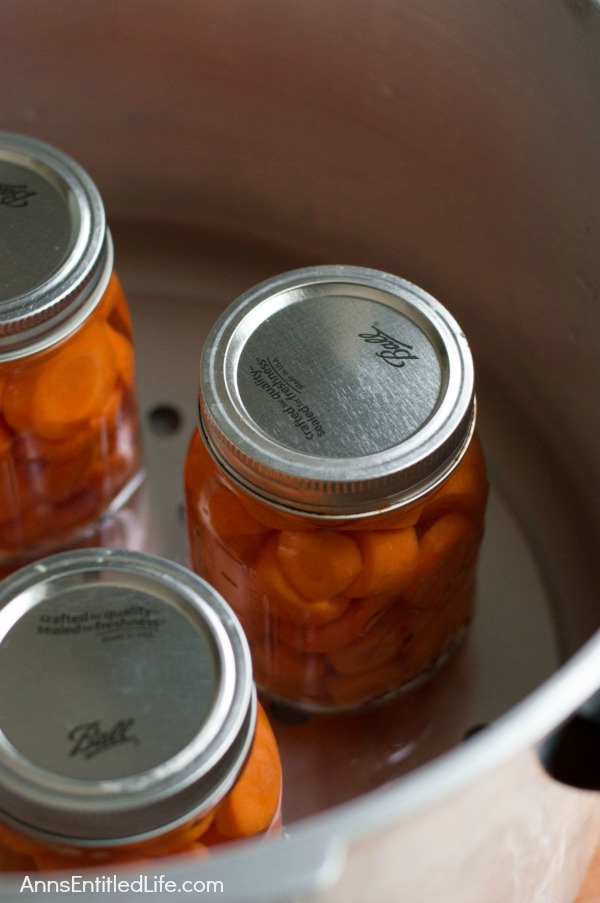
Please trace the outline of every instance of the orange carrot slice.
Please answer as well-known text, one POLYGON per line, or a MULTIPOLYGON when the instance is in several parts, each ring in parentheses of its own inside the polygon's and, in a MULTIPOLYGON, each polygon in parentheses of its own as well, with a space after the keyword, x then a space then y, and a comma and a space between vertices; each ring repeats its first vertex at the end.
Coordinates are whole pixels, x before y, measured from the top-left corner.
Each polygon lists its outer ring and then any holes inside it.
POLYGON ((86 454, 89 448, 93 448, 95 436, 87 431, 73 431, 70 435, 58 440, 51 440, 45 439, 35 433, 31 432, 16 435, 13 454, 16 460, 33 461, 41 459, 45 461, 62 461, 71 459, 81 454, 86 454))
POLYGON ((76 494, 85 488, 86 476, 90 472, 93 458, 93 449, 89 447, 79 455, 63 460, 58 460, 48 463, 43 472, 41 480, 45 498, 52 503, 62 503, 71 496, 76 494))
POLYGON ((13 441, 15 437, 14 431, 10 429, 8 425, 4 420, 0 419, 0 458, 9 453, 13 445, 13 441))
POLYGON ((122 381, 126 387, 131 389, 134 385, 135 369, 134 350, 131 341, 122 333, 113 328, 109 323, 104 324, 107 338, 114 352, 118 373, 122 381))
POLYGON ((309 599, 299 594, 295 588, 288 582, 281 569, 277 553, 278 541, 276 536, 269 540, 260 554, 255 566, 254 579, 251 589, 251 598, 253 607, 263 609, 273 616, 279 617, 291 623, 307 625, 321 624, 338 618, 349 604, 348 598, 341 596, 318 599, 309 599))
POLYGON ((332 701, 339 705, 356 706, 373 700, 397 689, 405 682, 405 667, 402 661, 397 658, 382 665, 371 669, 349 674, 330 674, 326 680, 326 690, 332 701))
POLYGON ((209 476, 215 474, 215 464, 204 443, 197 428, 193 433, 189 443, 184 466, 184 482, 186 490, 186 500, 190 512, 194 512, 195 507, 194 503, 197 487, 204 485, 209 476))
POLYGON ((451 649, 457 642, 470 619, 474 595, 474 581, 455 591, 445 600, 446 604, 434 612, 420 632, 416 633, 411 643, 402 651, 402 660, 404 667, 404 681, 413 680, 425 670, 435 665, 447 650, 451 649))
POLYGON ((280 534, 277 547, 277 555, 282 572, 292 586, 303 596, 313 600, 326 598, 343 593, 346 588, 357 576, 362 566, 361 554, 356 543, 351 537, 334 531, 324 530, 316 530, 309 532, 285 531, 280 534))
POLYGON ((256 533, 263 534, 269 531, 253 517, 235 494, 216 479, 207 483, 200 502, 201 511, 209 528, 213 530, 223 539, 256 533))
POLYGON ((482 530, 478 525, 474 525, 470 518, 458 512, 450 512, 437 519, 423 535, 420 541, 417 566, 412 581, 405 594, 413 606, 437 610, 445 603, 440 600, 440 595, 445 597, 452 593, 454 586, 461 583, 468 577, 475 564, 482 530))
POLYGON ((361 597, 392 592, 401 593, 411 580, 416 569, 418 552, 418 543, 415 529, 411 527, 396 531, 373 531, 357 534, 357 540, 362 556, 363 566, 356 579, 346 588, 345 593, 352 597, 361 597))
POLYGON ((463 458, 450 476, 426 503, 420 520, 422 524, 428 525, 448 511, 455 510, 479 520, 483 517, 487 500, 488 486, 484 456, 479 437, 475 434, 463 458))
POLYGON ((127 335, 131 335, 132 331, 132 323, 130 311, 122 285, 116 272, 113 270, 98 310, 98 315, 108 320, 117 331, 122 332, 127 335))
POLYGON ((249 611, 248 567, 231 554, 230 550, 209 533, 204 533, 196 543, 193 536, 190 545, 190 555, 194 566, 221 594, 234 609, 239 617, 244 619, 244 626, 246 626, 246 617, 249 611))
POLYGON ((292 649, 277 641, 256 641, 251 644, 255 676, 258 683, 264 683, 272 691, 296 697, 301 696, 313 698, 322 693, 322 678, 326 669, 324 656, 292 649))
POLYGON ((232 838, 254 835, 267 830, 279 811, 281 792, 281 762, 276 741, 264 710, 258 706, 256 731, 249 757, 236 783, 216 812, 215 825, 220 832, 232 838))
POLYGON ((328 653, 346 646, 371 628, 382 612, 395 600, 396 596, 383 595, 362 599, 352 600, 343 614, 336 619, 321 625, 310 626, 294 625, 281 621, 277 626, 278 637, 289 647, 307 653, 328 653))
POLYGON ((21 371, 8 378, 5 387, 2 399, 2 409, 5 419, 9 426, 19 432, 26 432, 32 428, 32 400, 37 381, 35 372, 21 371))
POLYGON ((31 418, 33 427, 41 436, 51 439, 63 438, 76 426, 80 426, 101 413, 114 387, 117 375, 117 365, 115 355, 102 324, 96 323, 87 326, 75 340, 69 342, 53 357, 47 361, 36 380, 31 399, 31 418))
POLYGON ((399 604, 394 604, 383 611, 365 634, 359 636, 351 643, 328 654, 327 660, 337 672, 351 674, 369 670, 380 666, 397 657, 408 634, 406 619, 403 615, 402 608, 399 604))
POLYGON ((246 564, 251 564, 269 532, 268 528, 255 519, 234 492, 220 482, 219 477, 211 476, 205 482, 201 492, 198 504, 198 511, 202 524, 201 528, 204 536, 216 535, 217 540, 221 542, 232 558, 246 564))

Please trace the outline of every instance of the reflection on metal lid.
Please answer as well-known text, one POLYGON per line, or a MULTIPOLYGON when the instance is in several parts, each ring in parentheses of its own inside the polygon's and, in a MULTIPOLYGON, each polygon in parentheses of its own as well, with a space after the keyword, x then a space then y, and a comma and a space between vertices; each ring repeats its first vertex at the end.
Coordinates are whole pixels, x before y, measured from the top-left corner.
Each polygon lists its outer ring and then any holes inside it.
POLYGON ((430 489, 455 466, 472 432, 474 413, 473 365, 468 345, 457 323, 439 303, 427 293, 398 277, 361 267, 323 266, 294 271, 270 280, 245 293, 224 312, 209 335, 202 357, 200 376, 200 425, 210 449, 225 469, 248 488, 273 501, 302 510, 332 515, 348 515, 399 504, 430 489))
POLYGON ((4 582, 0 592, 0 680, 4 689, 0 701, 0 809, 4 816, 42 832, 93 842, 115 840, 147 833, 209 807, 231 787, 247 754, 254 726, 254 694, 248 649, 239 624, 224 601, 209 585, 179 565, 146 554, 111 550, 87 550, 58 554, 21 570, 4 582))

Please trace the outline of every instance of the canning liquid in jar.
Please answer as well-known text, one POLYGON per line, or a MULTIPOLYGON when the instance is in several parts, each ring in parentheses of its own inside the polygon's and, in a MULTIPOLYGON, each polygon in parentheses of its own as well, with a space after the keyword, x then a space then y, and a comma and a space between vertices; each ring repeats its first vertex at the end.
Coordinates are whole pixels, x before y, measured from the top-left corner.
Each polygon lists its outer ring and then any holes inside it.
POLYGON ((100 549, 79 550, 51 555, 8 576, 0 586, 0 679, 3 689, 0 706, 0 869, 26 871, 56 868, 71 869, 140 860, 182 852, 205 857, 216 844, 279 832, 282 776, 278 747, 264 711, 257 703, 247 640, 231 609, 207 583, 180 565, 147 553, 100 549))
POLYGON ((458 645, 472 616, 478 551, 483 531, 487 484, 482 448, 475 432, 474 366, 468 344, 458 324, 432 296, 398 277, 364 268, 331 266, 302 269, 276 277, 248 291, 224 312, 212 329, 202 354, 199 383, 199 425, 190 442, 185 468, 186 514, 191 565, 222 593, 240 618, 250 642, 256 682, 270 697, 312 711, 351 710, 387 699, 434 671, 458 645))
POLYGON ((0 132, 0 575, 29 560, 72 543, 76 546, 88 527, 109 511, 118 510, 141 483, 140 442, 134 382, 134 357, 131 319, 126 299, 113 265, 113 250, 102 201, 95 184, 76 162, 49 145, 24 136, 0 132))

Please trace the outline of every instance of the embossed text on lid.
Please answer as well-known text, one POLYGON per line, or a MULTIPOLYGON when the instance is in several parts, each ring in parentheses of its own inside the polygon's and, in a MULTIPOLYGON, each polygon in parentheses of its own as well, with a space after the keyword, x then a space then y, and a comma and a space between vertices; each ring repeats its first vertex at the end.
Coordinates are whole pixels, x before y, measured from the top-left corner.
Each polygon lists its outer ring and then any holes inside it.
POLYGON ((209 806, 231 786, 245 758, 253 732, 254 701, 249 654, 241 628, 227 605, 207 583, 176 564, 144 554, 106 550, 86 550, 53 555, 7 579, 0 590, 0 680, 4 688, 0 698, 0 813, 37 831, 88 841, 109 841, 153 831, 209 806))
POLYGON ((473 429, 474 399, 472 360, 466 339, 450 314, 430 295, 400 278, 363 267, 312 267, 288 273, 259 285, 234 302, 215 324, 202 355, 200 378, 200 424, 210 450, 234 478, 269 500, 301 510, 332 515, 349 515, 397 504, 424 493, 449 472, 461 455, 473 429))

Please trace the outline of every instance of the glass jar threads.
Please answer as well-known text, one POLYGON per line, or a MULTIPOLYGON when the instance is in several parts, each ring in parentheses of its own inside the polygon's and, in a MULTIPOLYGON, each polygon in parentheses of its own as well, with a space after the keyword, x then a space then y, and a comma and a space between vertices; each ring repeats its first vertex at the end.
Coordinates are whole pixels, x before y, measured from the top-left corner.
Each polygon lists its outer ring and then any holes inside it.
POLYGON ((310 710, 352 709, 389 697, 437 667, 458 643, 471 617, 478 547, 482 536, 487 483, 481 446, 474 433, 475 407, 473 364, 467 341, 453 317, 430 295, 400 278, 366 268, 326 266, 297 270, 269 280, 245 293, 222 314, 208 336, 200 364, 198 429, 191 439, 185 470, 186 507, 191 565, 223 593, 239 616, 249 638, 257 683, 273 697, 310 710))
POLYGON ((257 705, 246 638, 230 608, 211 587, 184 567, 147 553, 82 549, 49 556, 10 575, 0 586, 0 680, 4 689, 0 699, 0 866, 5 869, 68 868, 135 860, 184 851, 206 855, 208 846, 277 829, 280 817, 281 767, 276 743, 263 710, 257 705))
POLYGON ((0 133, 0 572, 7 572, 24 561, 77 541, 78 536, 110 508, 118 508, 141 481, 138 418, 134 391, 134 356, 129 308, 113 266, 113 250, 102 201, 95 184, 76 162, 47 144, 19 135, 0 133))

